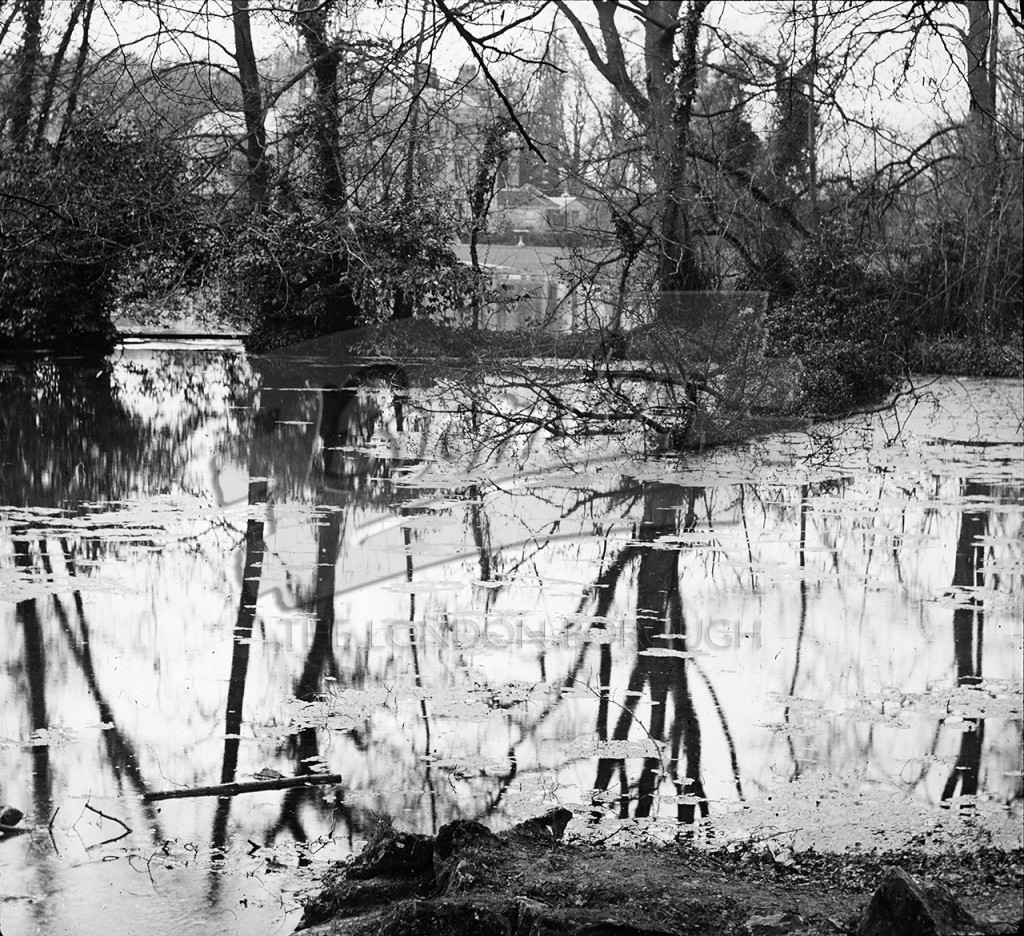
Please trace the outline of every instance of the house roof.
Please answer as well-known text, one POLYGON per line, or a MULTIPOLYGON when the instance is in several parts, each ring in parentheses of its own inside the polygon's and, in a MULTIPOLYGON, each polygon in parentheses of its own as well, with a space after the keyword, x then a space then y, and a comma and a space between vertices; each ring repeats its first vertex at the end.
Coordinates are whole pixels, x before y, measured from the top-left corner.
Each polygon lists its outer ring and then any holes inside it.
MULTIPOLYGON (((197 119, 183 134, 184 139, 195 155, 214 156, 233 146, 247 135, 245 119, 241 111, 227 110, 211 112, 197 119)), ((265 128, 268 146, 273 146, 280 140, 281 114, 276 108, 270 108, 265 115, 265 128)))
POLYGON ((500 208, 511 209, 527 207, 546 209, 555 209, 559 208, 559 202, 542 194, 536 187, 531 184, 527 184, 516 188, 503 188, 496 191, 494 198, 496 206, 500 208))

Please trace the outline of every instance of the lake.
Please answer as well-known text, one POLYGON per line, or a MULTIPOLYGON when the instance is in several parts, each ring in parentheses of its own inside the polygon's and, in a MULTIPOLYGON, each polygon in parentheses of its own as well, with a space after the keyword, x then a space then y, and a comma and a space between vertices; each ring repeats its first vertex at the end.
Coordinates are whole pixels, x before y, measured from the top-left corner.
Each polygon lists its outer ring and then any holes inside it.
POLYGON ((298 899, 325 865, 358 849, 383 813, 410 829, 429 833, 453 818, 475 818, 497 829, 560 804, 574 811, 567 835, 615 845, 684 839, 696 846, 761 841, 784 861, 785 849, 1021 847, 1024 466, 1021 381, 924 379, 891 410, 680 458, 638 459, 611 436, 558 445, 536 435, 489 447, 470 436, 466 414, 444 409, 445 388, 427 361, 409 387, 384 368, 308 354, 251 360, 232 342, 132 342, 102 365, 32 360, 0 367, 0 620, 3 631, 0 802, 26 815, 0 842, 0 921, 10 934, 286 933, 296 926, 298 899), (266 783, 297 776, 315 781, 292 788, 165 799, 157 795, 228 783, 266 783))

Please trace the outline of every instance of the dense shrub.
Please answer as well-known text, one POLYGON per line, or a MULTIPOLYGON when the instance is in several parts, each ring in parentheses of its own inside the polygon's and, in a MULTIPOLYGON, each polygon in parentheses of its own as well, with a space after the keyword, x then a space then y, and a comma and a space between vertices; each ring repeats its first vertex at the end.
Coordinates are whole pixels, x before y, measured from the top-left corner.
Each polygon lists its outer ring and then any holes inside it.
POLYGON ((931 338, 923 335, 907 352, 907 363, 909 368, 918 373, 989 377, 1018 378, 1024 375, 1024 351, 1019 333, 1014 340, 998 341, 984 336, 931 338))
POLYGON ((381 205, 369 211, 334 211, 313 207, 304 211, 274 210, 251 217, 226 250, 223 268, 227 312, 239 324, 249 328, 248 348, 258 351, 392 317, 445 312, 468 301, 474 285, 469 271, 460 265, 451 248, 452 229, 442 214, 421 206, 381 205))
POLYGON ((236 324, 249 330, 248 344, 251 350, 260 351, 292 343, 307 337, 352 327, 359 322, 360 314, 348 282, 347 252, 337 228, 321 213, 281 213, 255 214, 228 238, 221 270, 226 313, 236 324))
POLYGON ((110 251, 97 226, 91 222, 94 211, 83 207, 79 194, 85 186, 81 173, 53 166, 48 154, 8 153, 0 164, 0 286, 0 345, 6 350, 52 346, 63 347, 108 342, 114 330, 109 319, 111 277, 106 274, 110 251))
POLYGON ((821 236, 807 242, 795 261, 774 258, 770 278, 752 279, 750 283, 770 291, 767 319, 768 353, 780 357, 796 356, 803 366, 801 408, 814 413, 836 415, 885 396, 896 383, 900 364, 896 349, 901 329, 889 302, 876 294, 877 290, 858 261, 852 242, 842 230, 823 225, 821 236))
POLYGON ((113 125, 94 118, 88 108, 83 108, 59 155, 50 146, 35 152, 10 151, 0 154, 0 340, 4 350, 47 348, 77 351, 110 345, 114 331, 110 318, 115 296, 114 283, 133 251, 147 251, 188 229, 178 185, 180 162, 175 148, 126 117, 113 125))
POLYGON ((1019 224, 1008 224, 994 232, 980 224, 956 223, 943 219, 925 225, 917 235, 923 241, 896 252, 897 266, 892 276, 893 292, 911 320, 915 330, 932 336, 951 335, 1010 337, 1019 334, 1022 326, 1021 311, 1024 306, 1024 270, 1021 266, 1021 257, 1024 252, 1019 224))

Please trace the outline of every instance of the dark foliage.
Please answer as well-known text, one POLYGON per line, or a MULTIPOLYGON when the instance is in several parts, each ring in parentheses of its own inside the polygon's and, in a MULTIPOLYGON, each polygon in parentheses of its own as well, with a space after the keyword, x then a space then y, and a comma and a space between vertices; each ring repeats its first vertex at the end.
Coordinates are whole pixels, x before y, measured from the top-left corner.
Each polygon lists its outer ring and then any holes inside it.
POLYGON ((1024 350, 1020 333, 1015 340, 1000 341, 989 338, 984 335, 974 336, 929 338, 925 335, 907 351, 907 364, 911 370, 919 373, 1006 378, 1019 378, 1024 375, 1024 350))
POLYGON ((883 299, 857 259, 852 243, 842 230, 825 225, 820 236, 807 242, 794 261, 774 256, 756 282, 752 277, 750 285, 768 290, 770 297, 767 321, 768 353, 782 357, 797 356, 804 368, 801 384, 804 410, 821 415, 837 415, 883 397, 894 387, 900 371, 899 344, 900 328, 889 303, 883 299))
POLYGON ((110 318, 115 296, 115 281, 132 254, 157 252, 188 236, 187 203, 179 197, 181 161, 175 148, 127 117, 114 124, 94 119, 88 108, 82 108, 59 156, 47 146, 37 152, 7 151, 0 164, 0 338, 5 350, 49 348, 76 351, 108 347, 115 333, 110 318))
POLYGON ((1005 339, 1021 334, 1024 305, 1024 268, 1020 265, 1024 248, 1019 225, 1005 225, 994 238, 979 224, 975 230, 970 225, 949 223, 946 219, 929 224, 924 232, 926 239, 922 245, 902 252, 899 276, 894 278, 894 289, 917 329, 931 335, 990 335, 1005 339))
POLYGON ((254 215, 229 243, 223 263, 228 315, 251 330, 246 344, 251 351, 262 351, 287 345, 314 336, 352 328, 361 323, 361 313, 355 302, 349 280, 349 259, 340 232, 321 215, 297 213, 254 215))
POLYGON ((224 264, 228 312, 237 322, 250 328, 249 349, 260 351, 394 317, 433 312, 440 315, 467 302, 475 286, 470 271, 460 265, 450 246, 453 231, 441 214, 419 206, 380 205, 372 210, 331 211, 321 208, 299 211, 276 211, 252 216, 227 251, 224 264))

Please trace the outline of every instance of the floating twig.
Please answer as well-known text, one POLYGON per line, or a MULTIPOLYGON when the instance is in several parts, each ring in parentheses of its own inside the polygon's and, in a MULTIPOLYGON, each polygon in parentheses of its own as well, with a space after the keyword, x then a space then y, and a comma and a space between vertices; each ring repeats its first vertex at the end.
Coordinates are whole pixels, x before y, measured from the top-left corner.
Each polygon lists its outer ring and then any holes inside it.
POLYGON ((87 803, 86 803, 84 808, 102 817, 119 825, 125 830, 126 834, 134 831, 121 820, 115 817, 109 815, 94 807, 87 803))
POLYGON ((53 832, 53 826, 57 815, 61 806, 57 806, 54 810, 48 824, 48 832, 55 852, 59 857, 60 853, 53 832))

